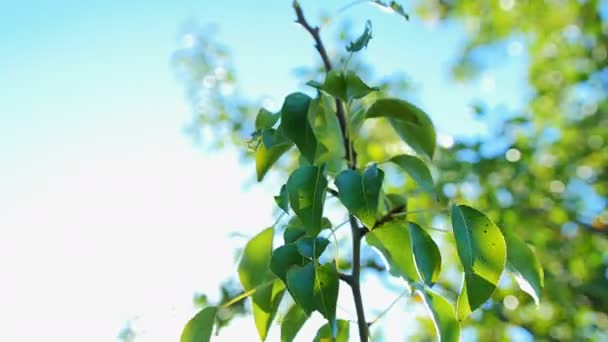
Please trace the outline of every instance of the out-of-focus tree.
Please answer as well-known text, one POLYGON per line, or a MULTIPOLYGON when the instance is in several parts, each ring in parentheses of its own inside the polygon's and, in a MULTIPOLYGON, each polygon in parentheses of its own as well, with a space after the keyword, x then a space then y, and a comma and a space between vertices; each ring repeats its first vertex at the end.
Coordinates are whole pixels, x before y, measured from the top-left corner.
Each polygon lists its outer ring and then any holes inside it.
MULTIPOLYGON (((600 340, 608 338, 608 213, 606 209, 608 186, 608 102, 605 95, 608 82, 608 26, 599 1, 468 0, 464 1, 418 1, 419 15, 429 20, 459 20, 468 31, 467 40, 453 69, 455 79, 464 82, 474 79, 480 71, 494 66, 487 59, 489 51, 502 44, 526 53, 529 59, 528 78, 530 87, 518 95, 527 100, 524 111, 512 113, 492 128, 491 137, 457 142, 449 149, 439 149, 434 172, 440 190, 438 201, 464 201, 485 210, 500 226, 515 233, 535 247, 545 268, 545 284, 540 305, 527 295, 514 291, 515 281, 505 278, 491 301, 469 319, 470 332, 480 340, 505 340, 514 329, 522 329, 541 340, 600 340), (486 148, 499 142, 499 148, 486 148)), ((207 142, 218 146, 228 133, 236 144, 244 144, 253 130, 252 124, 256 113, 254 102, 238 96, 237 81, 225 49, 194 30, 186 35, 186 47, 175 53, 176 68, 184 79, 196 113, 192 133, 201 128, 208 131, 207 142)), ((386 159, 402 152, 398 137, 383 123, 366 123, 360 132, 367 144, 355 146, 359 154, 359 164, 386 159)), ((387 79, 382 82, 381 91, 364 99, 362 107, 391 91, 404 95, 408 89, 404 80, 387 79)), ((409 208, 432 208, 438 198, 422 195, 408 201, 409 208)), ((411 195, 411 182, 388 180, 394 191, 402 190, 411 195)), ((460 279, 441 278, 440 282, 444 288, 457 293, 460 279)), ((312 79, 321 80, 322 66, 300 70, 312 79)), ((286 173, 298 163, 293 156, 284 159, 283 167, 286 173)), ((354 59, 350 64, 365 76, 365 63, 354 59)), ((482 104, 478 108, 481 119, 495 115, 482 104)), ((448 221, 447 215, 433 213, 433 221, 439 225, 448 221)), ((342 42, 350 41, 350 32, 345 30, 341 35, 342 42)), ((368 264, 374 268, 379 266, 371 253, 368 264)), ((446 257, 455 256, 455 250, 445 248, 446 257)), ((421 317, 420 328, 430 327, 421 317)), ((346 56, 334 57, 344 61, 346 56)))
MULTIPOLYGON (((608 215, 606 208, 608 189, 608 101, 605 94, 608 83, 608 27, 605 4, 599 1, 575 1, 496 0, 492 1, 426 1, 421 4, 420 13, 428 19, 455 19, 463 22, 470 34, 453 69, 455 78, 464 81, 474 79, 480 71, 495 66, 500 57, 487 51, 501 46, 526 52, 529 60, 528 81, 531 89, 521 94, 528 101, 523 111, 514 113, 493 129, 491 141, 500 140, 506 148, 487 152, 488 139, 456 144, 441 160, 439 175, 443 188, 456 198, 467 197, 478 206, 492 211, 491 215, 500 225, 511 228, 521 237, 536 246, 545 267, 545 285, 543 300, 538 308, 526 297, 509 294, 509 290, 494 295, 504 303, 491 308, 500 315, 480 315, 475 321, 479 340, 496 340, 511 325, 523 327, 536 337, 552 340, 603 340, 608 338, 608 215), (457 167, 455 161, 462 161, 464 156, 471 162, 467 168, 457 167), (505 324, 495 324, 496 317, 500 317, 505 324)), ((492 116, 492 111, 481 109, 481 115, 492 116)))

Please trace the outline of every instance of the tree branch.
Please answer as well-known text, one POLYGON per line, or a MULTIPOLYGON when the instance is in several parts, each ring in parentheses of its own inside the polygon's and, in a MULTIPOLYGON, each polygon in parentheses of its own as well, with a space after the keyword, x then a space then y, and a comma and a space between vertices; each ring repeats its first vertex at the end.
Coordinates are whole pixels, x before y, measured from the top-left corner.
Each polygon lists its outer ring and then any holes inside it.
MULTIPOLYGON (((323 62, 326 73, 329 73, 333 68, 326 50, 320 36, 319 29, 318 27, 312 27, 307 21, 304 15, 301 7, 297 0, 293 0, 293 5, 296 15, 296 23, 300 24, 312 37, 315 43, 315 46, 323 62)), ((335 98, 336 112, 343 138, 343 143, 345 150, 345 157, 351 169, 356 169, 357 161, 357 155, 353 145, 347 135, 347 125, 345 112, 343 103, 339 99, 335 98)))
MULTIPOLYGON (((356 309, 359 334, 361 342, 367 342, 369 335, 369 328, 365 317, 360 288, 360 274, 361 262, 360 257, 361 239, 362 235, 354 216, 349 215, 349 220, 351 227, 353 246, 353 252, 352 273, 350 277, 340 277, 350 285, 353 295, 356 309), (349 278, 350 282, 345 280, 349 278)), ((293 5, 296 15, 296 22, 300 24, 312 37, 315 43, 315 46, 323 62, 327 74, 332 70, 332 66, 326 50, 321 40, 318 27, 312 27, 305 18, 301 7, 297 0, 293 0, 293 5)), ((345 152, 345 158, 350 169, 356 169, 357 163, 357 155, 347 133, 347 126, 346 115, 344 105, 338 98, 335 98, 336 112, 342 135, 345 152)))

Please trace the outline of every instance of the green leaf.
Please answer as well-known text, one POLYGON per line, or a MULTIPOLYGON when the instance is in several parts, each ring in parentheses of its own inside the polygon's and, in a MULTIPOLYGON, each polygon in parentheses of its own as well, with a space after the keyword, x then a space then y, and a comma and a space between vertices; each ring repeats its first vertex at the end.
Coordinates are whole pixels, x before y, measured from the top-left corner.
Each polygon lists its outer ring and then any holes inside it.
POLYGON ((487 216, 473 208, 463 205, 452 205, 452 222, 458 254, 464 269, 464 278, 463 287, 457 303, 457 311, 458 319, 462 320, 486 301, 491 296, 497 285, 506 263, 506 245, 505 240, 500 230, 487 216))
POLYGON ((264 143, 259 145, 255 153, 256 167, 257 180, 261 181, 267 172, 278 159, 286 152, 290 149, 293 144, 291 141, 281 138, 280 135, 276 135, 276 130, 273 134, 273 130, 265 130, 263 134, 263 139, 264 143), (268 135, 274 135, 271 137, 268 135))
POLYGON ((453 306, 450 302, 443 297, 435 293, 428 289, 424 289, 423 291, 418 291, 421 295, 424 301, 424 302, 430 313, 441 342, 458 342, 459 340, 460 329, 453 306))
POLYGON ((339 290, 339 276, 335 264, 331 263, 320 265, 315 266, 315 281, 314 285, 315 305, 316 309, 326 318, 331 325, 334 325, 336 320, 336 313, 337 301, 339 290))
POLYGON ((372 0, 372 2, 383 8, 390 10, 401 16, 407 20, 409 20, 409 15, 408 15, 400 4, 394 1, 391 1, 391 2, 387 4, 386 2, 379 0, 372 0))
POLYGON ((303 266, 294 265, 286 272, 287 286, 289 291, 296 303, 300 305, 307 315, 309 315, 316 309, 314 287, 315 283, 315 265, 311 262, 303 266))
POLYGON ((291 218, 287 225, 283 234, 285 244, 293 242, 300 238, 306 234, 306 229, 303 224, 301 220, 296 216, 291 218))
POLYGON ((193 318, 188 321, 183 330, 180 338, 180 342, 209 342, 213 330, 214 324, 218 309, 212 306, 204 309, 197 313, 193 318))
POLYGON ((538 306, 539 300, 544 283, 544 276, 542 267, 535 253, 527 244, 511 233, 506 233, 505 237, 507 249, 507 268, 514 276, 520 288, 531 296, 538 306))
POLYGON ((246 244, 243 255, 238 267, 239 278, 245 291, 256 290, 252 297, 253 316, 261 339, 265 340, 270 324, 276 313, 277 308, 284 291, 284 287, 282 283, 276 282, 271 286, 259 287, 275 279, 270 267, 271 263, 274 230, 271 226, 255 236, 246 244))
POLYGON ((364 48, 366 48, 369 42, 372 38, 372 24, 370 20, 367 20, 366 23, 364 32, 354 41, 349 44, 346 48, 347 51, 352 53, 357 52, 363 49, 364 48))
POLYGON ((283 185, 280 190, 280 192, 278 196, 274 196, 275 201, 277 205, 278 206, 286 213, 288 213, 289 209, 289 203, 286 185, 283 185))
POLYGON ((366 242, 370 245, 376 248, 382 253, 389 263, 391 267, 391 272, 403 277, 407 282, 417 282, 420 278, 416 269, 414 257, 412 251, 412 246, 407 222, 403 221, 390 221, 374 229, 365 235, 366 242))
POLYGON ((257 130, 261 130, 271 128, 273 127, 280 117, 279 113, 275 114, 269 111, 264 108, 261 108, 255 120, 255 129, 257 130))
POLYGON ((339 289, 338 274, 334 264, 332 263, 321 265, 315 264, 315 262, 310 262, 303 266, 293 265, 286 274, 288 289, 296 303, 300 305, 305 312, 309 315, 316 309, 331 323, 335 322, 336 316, 336 309, 338 293, 339 289))
POLYGON ((327 169, 330 174, 335 174, 346 168, 346 163, 344 159, 345 154, 341 129, 336 115, 332 106, 333 99, 326 95, 322 94, 312 102, 309 108, 309 120, 319 143, 314 165, 327 165, 327 169))
POLYGON ((322 254, 331 241, 323 237, 311 238, 313 237, 303 237, 296 242, 296 244, 299 254, 303 256, 310 259, 318 259, 321 254, 322 254))
POLYGON ((291 266, 296 265, 304 265, 305 260, 299 253, 297 247, 295 243, 289 243, 284 245, 277 248, 272 254, 270 264, 270 268, 272 272, 286 284, 287 284, 287 280, 286 275, 291 266))
POLYGON ((344 320, 336 320, 336 330, 334 334, 333 330, 328 323, 324 325, 318 330, 313 342, 349 342, 349 332, 350 326, 348 321, 344 320), (335 334, 335 339, 333 338, 335 334))
POLYGON ((432 122, 426 113, 417 107, 410 103, 402 100, 389 98, 377 100, 368 110, 366 114, 366 118, 386 117, 396 132, 401 138, 404 141, 417 152, 423 154, 432 159, 436 144, 436 134, 432 122))
MULTIPOLYGON (((280 280, 276 279, 271 286, 264 286, 258 289, 252 296, 252 311, 255 323, 259 336, 262 341, 266 339, 268 331, 277 312, 281 300, 285 291, 285 286, 280 280)), ((269 281, 275 277, 268 277, 269 281)))
POLYGON ((425 230, 415 223, 410 222, 409 225, 411 241, 413 249, 413 253, 418 272, 424 282, 430 286, 432 286, 437 280, 439 276, 441 268, 441 257, 438 246, 436 244, 425 230))
POLYGON ((425 190, 431 192, 435 192, 434 184, 430 170, 422 160, 414 156, 408 155, 401 155, 393 157, 389 160, 397 165, 405 171, 425 190))
POLYGON ((376 167, 375 164, 368 167, 363 175, 354 170, 346 170, 337 175, 335 182, 339 192, 339 199, 349 211, 360 219, 362 223, 370 229, 375 225, 378 208, 379 198, 384 176, 384 172, 376 167))
POLYGON ((299 305, 295 304, 290 307, 281 324, 281 342, 292 342, 295 338, 297 334, 300 330, 309 317, 303 309, 299 305))
MULTIPOLYGON (((321 87, 322 90, 335 97, 343 101, 348 102, 352 100, 361 98, 373 91, 377 91, 379 88, 370 87, 364 82, 352 71, 348 71, 345 73, 339 70, 333 70, 328 73, 324 82, 321 87)), ((315 86, 319 83, 310 83, 311 86, 315 86)))
POLYGON ((403 207, 403 211, 407 211, 407 198, 401 195, 397 194, 389 193, 390 194, 385 194, 385 195, 384 199, 389 211, 399 207, 403 207))
POLYGON ((286 185, 290 204, 293 211, 300 219, 306 228, 308 236, 317 236, 322 228, 322 215, 326 195, 327 181, 324 172, 324 167, 308 166, 302 166, 296 170, 290 175, 286 185))
POLYGON ((274 232, 272 227, 271 227, 264 230, 260 233, 252 238, 246 245, 244 249, 243 256, 238 267, 239 278, 245 291, 249 291, 266 282, 266 276, 269 269, 272 251, 273 236, 274 232))
POLYGON ((294 142, 304 157, 313 164, 317 148, 317 140, 309 122, 307 114, 311 100, 309 96, 299 92, 290 94, 286 97, 281 110, 281 125, 284 135, 294 142))

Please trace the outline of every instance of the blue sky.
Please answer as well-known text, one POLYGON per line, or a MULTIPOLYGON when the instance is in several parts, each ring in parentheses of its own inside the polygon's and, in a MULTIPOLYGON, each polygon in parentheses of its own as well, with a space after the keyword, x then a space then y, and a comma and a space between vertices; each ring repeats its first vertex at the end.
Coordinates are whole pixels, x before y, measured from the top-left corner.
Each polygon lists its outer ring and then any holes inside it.
MULTIPOLYGON (((0 13, 0 155, 2 162, 0 169, 0 292, 0 340, 27 341, 39 339, 70 341, 112 341, 128 319, 141 333, 139 341, 175 341, 183 324, 193 312, 191 301, 193 291, 215 292, 219 280, 235 271, 231 251, 243 242, 225 238, 228 231, 240 230, 250 234, 272 223, 272 198, 263 186, 241 188, 242 182, 254 172, 240 166, 233 150, 211 155, 199 151, 181 131, 191 114, 182 88, 170 68, 170 56, 181 45, 180 28, 189 18, 217 24, 219 37, 231 50, 243 93, 257 100, 268 96, 278 102, 298 85, 292 68, 315 63, 317 57, 308 36, 293 21, 292 11, 288 1, 42 1, 2 1, 0 13), (244 208, 238 216, 231 212, 233 207, 244 208)), ((433 116, 439 131, 448 135, 474 135, 484 131, 483 124, 473 122, 467 107, 471 100, 482 97, 492 105, 506 103, 511 109, 519 104, 513 95, 525 82, 514 77, 526 64, 523 56, 509 56, 501 46, 489 56, 494 71, 468 87, 451 83, 447 71, 463 39, 464 29, 457 25, 437 26, 414 19, 410 22, 362 4, 341 15, 361 27, 367 18, 374 22, 374 38, 364 55, 379 77, 404 72, 419 86, 414 99, 433 116)), ((310 21, 314 21, 321 1, 302 1, 310 21)), ((333 13, 346 2, 337 2, 325 8, 333 13)), ((224 340, 237 336, 227 330, 224 340)), ((392 300, 393 294, 378 301, 392 300)))

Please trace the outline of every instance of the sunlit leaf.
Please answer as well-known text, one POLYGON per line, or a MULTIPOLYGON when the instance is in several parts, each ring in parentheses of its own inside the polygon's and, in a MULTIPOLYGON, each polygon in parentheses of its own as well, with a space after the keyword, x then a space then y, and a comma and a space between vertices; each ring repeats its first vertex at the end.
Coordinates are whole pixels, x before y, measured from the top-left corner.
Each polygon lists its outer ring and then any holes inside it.
POLYGON ((393 210, 393 209, 401 207, 405 212, 407 208, 407 198, 404 196, 398 194, 390 193, 389 194, 385 194, 384 199, 385 202, 387 206, 387 210, 393 210))
POLYGON ((329 240, 323 237, 311 238, 313 237, 303 237, 297 241, 296 245, 299 253, 303 256, 310 259, 318 259, 319 257, 324 251, 329 244, 329 240))
POLYGON ((290 175, 286 185, 291 208, 300 219, 306 228, 308 236, 317 236, 322 228, 322 215, 326 195, 327 181, 324 172, 324 167, 308 166, 302 166, 296 170, 290 175))
POLYGON ((305 264, 305 260, 300 254, 295 243, 288 243, 284 245, 277 248, 272 254, 270 264, 270 268, 272 272, 286 284, 287 284, 286 274, 291 266, 296 265, 300 266, 305 264))
POLYGON ((367 20, 366 23, 364 32, 354 41, 349 44, 345 49, 349 52, 356 52, 361 50, 364 48, 366 48, 369 42, 372 38, 372 25, 370 20, 367 20))
POLYGON ((451 216, 458 254, 464 269, 464 278, 463 287, 457 305, 458 320, 462 320, 486 301, 490 297, 497 285, 506 263, 506 247, 505 240, 499 228, 487 217, 482 213, 470 207, 463 205, 453 205, 451 216))
POLYGON ((286 97, 281 110, 281 127, 284 135, 296 144, 302 155, 311 163, 313 164, 317 148, 317 140, 311 127, 307 115, 311 99, 309 96, 299 92, 290 94, 286 97))
POLYGON ((349 340, 350 326, 348 321, 344 320, 336 320, 336 330, 334 333, 332 328, 328 323, 324 325, 318 330, 316 335, 313 340, 313 342, 348 342, 349 340), (333 338, 335 334, 335 339, 333 338))
POLYGON ((306 313, 298 304, 293 304, 290 308, 283 319, 281 323, 281 342, 292 342, 302 327, 309 317, 306 313))
POLYGON ((365 239, 368 244, 376 248, 382 253, 389 263, 391 267, 391 272, 402 277, 408 281, 418 281, 420 278, 416 268, 408 226, 408 222, 402 221, 391 221, 380 226, 365 235, 365 239))
POLYGON ((453 306, 452 304, 443 297, 435 293, 428 289, 424 289, 423 291, 418 291, 424 300, 424 302, 430 313, 441 342, 459 342, 460 329, 453 306))
POLYGON ((527 244, 511 233, 506 233, 505 237, 507 248, 507 268, 514 276, 520 288, 531 296, 538 306, 539 300, 544 282, 544 276, 542 267, 535 253, 527 244))
POLYGON ((245 247, 242 258, 239 264, 238 269, 239 278, 245 291, 256 289, 256 291, 251 298, 252 302, 253 315, 260 338, 265 340, 270 324, 276 313, 277 308, 284 291, 284 287, 282 283, 276 282, 271 286, 259 287, 271 281, 275 278, 270 269, 274 231, 272 227, 266 229, 251 239, 245 247))
POLYGON ((319 97, 312 101, 309 110, 309 120, 318 142, 317 154, 315 160, 315 165, 321 165, 325 164, 329 173, 334 174, 344 169, 346 165, 342 131, 339 124, 337 116, 332 107, 332 100, 329 96, 321 94, 319 97))
POLYGON ((399 155, 392 158, 391 157, 391 161, 397 165, 405 171, 425 190, 430 192, 434 192, 434 184, 430 170, 424 162, 418 158, 414 156, 408 155, 399 155))
POLYGON ((375 163, 367 168, 363 175, 354 170, 346 170, 337 175, 335 183, 338 188, 340 200, 349 211, 360 219, 363 224, 371 229, 375 225, 377 215, 380 192, 384 176, 384 172, 376 167, 375 163))
POLYGON ((428 115, 420 109, 409 102, 398 99, 390 99, 379 99, 369 108, 366 114, 366 118, 372 118, 383 117, 387 118, 389 122, 403 141, 404 141, 417 152, 425 155, 432 159, 436 144, 436 135, 434 127, 428 115))
POLYGON ((280 190, 280 192, 278 196, 274 196, 275 201, 277 205, 278 206, 286 213, 288 213, 289 209, 289 202, 286 187, 287 186, 283 185, 280 190))
POLYGON ((217 314, 217 307, 210 306, 197 313, 193 318, 188 321, 183 330, 180 338, 180 342, 209 342, 214 326, 215 319, 217 314))
POLYGON ((243 256, 239 264, 238 269, 239 278, 246 292, 266 282, 266 276, 269 269, 270 262, 272 251, 273 236, 274 232, 272 227, 271 227, 264 230, 260 233, 252 238, 246 245, 243 254, 243 256))
POLYGON ((432 285, 437 281, 441 268, 441 256, 438 247, 427 232, 418 225, 410 221, 409 228, 414 257, 419 274, 425 283, 432 285))
POLYGON ((276 114, 269 111, 264 108, 261 108, 255 120, 255 126, 256 130, 261 130, 271 128, 273 127, 280 117, 279 113, 276 114))
POLYGON ((257 180, 261 181, 272 166, 282 155, 290 149, 293 144, 291 141, 284 139, 279 133, 278 136, 275 130, 266 130, 264 132, 266 137, 265 139, 263 134, 263 140, 265 143, 260 144, 255 152, 256 168, 257 180))
POLYGON ((252 312, 254 320, 259 336, 262 341, 266 339, 268 331, 277 312, 281 300, 285 291, 285 285, 280 280, 276 279, 270 286, 264 286, 258 289, 252 296, 252 312))

